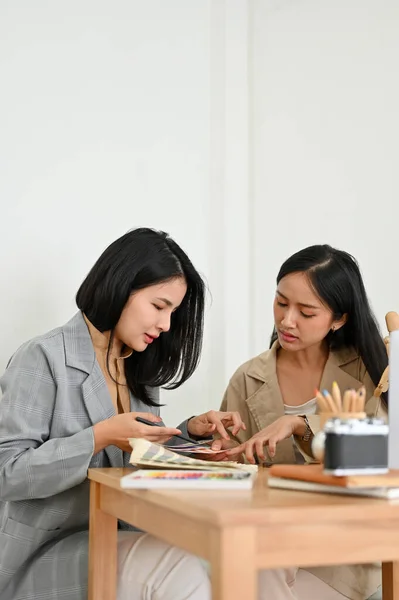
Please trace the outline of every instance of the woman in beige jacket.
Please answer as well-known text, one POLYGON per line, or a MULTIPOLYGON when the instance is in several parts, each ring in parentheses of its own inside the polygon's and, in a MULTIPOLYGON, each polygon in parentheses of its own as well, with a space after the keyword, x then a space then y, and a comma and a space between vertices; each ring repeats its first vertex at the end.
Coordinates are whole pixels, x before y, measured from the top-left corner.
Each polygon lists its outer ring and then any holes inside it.
MULTIPOLYGON (((222 411, 239 411, 247 428, 240 431, 235 440, 235 447, 227 451, 227 456, 236 457, 243 452, 249 462, 288 463, 303 462, 311 458, 311 443, 313 435, 319 428, 315 395, 315 388, 331 390, 332 383, 336 380, 341 390, 366 386, 367 398, 366 409, 369 414, 386 414, 386 399, 378 400, 372 395, 387 364, 385 347, 369 304, 358 265, 351 255, 326 245, 308 247, 292 256, 282 266, 277 278, 277 288, 274 303, 274 328, 270 349, 242 365, 231 378, 221 406, 222 411)), ((329 600, 347 598, 354 600, 365 600, 375 593, 381 582, 380 566, 362 565, 337 567, 266 571, 261 574, 261 598, 265 600, 329 600)), ((217 439, 213 446, 226 448, 228 443, 217 439)))

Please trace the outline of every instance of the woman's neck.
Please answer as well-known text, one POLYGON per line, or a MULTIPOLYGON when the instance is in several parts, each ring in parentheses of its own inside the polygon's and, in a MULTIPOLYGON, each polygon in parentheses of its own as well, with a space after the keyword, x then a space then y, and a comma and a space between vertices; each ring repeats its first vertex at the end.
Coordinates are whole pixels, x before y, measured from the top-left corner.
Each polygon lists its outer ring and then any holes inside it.
MULTIPOLYGON (((119 357, 123 355, 125 348, 125 346, 122 341, 121 341, 114 335, 112 338, 112 342, 110 352, 115 356, 119 357)), ((109 334, 110 336, 110 332, 108 332, 109 334)))
POLYGON ((281 347, 278 351, 278 361, 284 363, 292 368, 295 368, 303 370, 312 370, 312 371, 323 368, 328 359, 329 353, 329 349, 326 342, 321 343, 302 350, 294 351, 288 351, 281 347))

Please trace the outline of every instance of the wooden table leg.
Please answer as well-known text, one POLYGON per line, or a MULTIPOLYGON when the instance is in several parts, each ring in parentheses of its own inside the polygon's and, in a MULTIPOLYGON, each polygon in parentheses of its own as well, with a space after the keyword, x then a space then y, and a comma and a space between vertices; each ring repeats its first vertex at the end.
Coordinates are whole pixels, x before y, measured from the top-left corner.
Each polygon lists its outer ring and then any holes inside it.
POLYGON ((383 600, 399 600, 399 562, 389 562, 382 564, 382 596, 383 600))
POLYGON ((90 484, 90 516, 89 539, 89 582, 88 600, 116 600, 117 574, 117 519, 107 514, 102 511, 100 502, 101 496, 101 484, 91 481, 90 484))
POLYGON ((211 562, 212 600, 233 600, 238 599, 257 600, 257 580, 258 574, 256 562, 255 540, 256 530, 251 527, 239 527, 226 530, 221 529, 212 531, 211 562))

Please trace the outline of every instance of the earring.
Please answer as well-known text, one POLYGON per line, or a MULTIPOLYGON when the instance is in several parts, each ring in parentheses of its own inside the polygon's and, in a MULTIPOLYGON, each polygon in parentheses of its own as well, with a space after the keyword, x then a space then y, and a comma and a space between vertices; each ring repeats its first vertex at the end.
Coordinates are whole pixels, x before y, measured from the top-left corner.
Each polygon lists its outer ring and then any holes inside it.
POLYGON ((332 326, 331 330, 333 334, 335 331, 335 326, 332 326))

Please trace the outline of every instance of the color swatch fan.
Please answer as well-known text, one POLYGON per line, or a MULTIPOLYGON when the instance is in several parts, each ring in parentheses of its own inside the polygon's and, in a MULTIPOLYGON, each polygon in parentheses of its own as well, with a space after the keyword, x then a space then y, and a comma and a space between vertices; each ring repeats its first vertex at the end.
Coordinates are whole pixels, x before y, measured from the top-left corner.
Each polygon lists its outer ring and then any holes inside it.
POLYGON ((172 450, 173 446, 169 447, 149 442, 148 440, 131 438, 129 442, 133 449, 130 459, 130 463, 136 466, 144 468, 161 469, 172 469, 195 470, 205 471, 226 470, 235 470, 251 472, 256 472, 257 467, 253 465, 247 465, 235 462, 219 461, 210 461, 192 458, 188 456, 177 453, 172 450))

